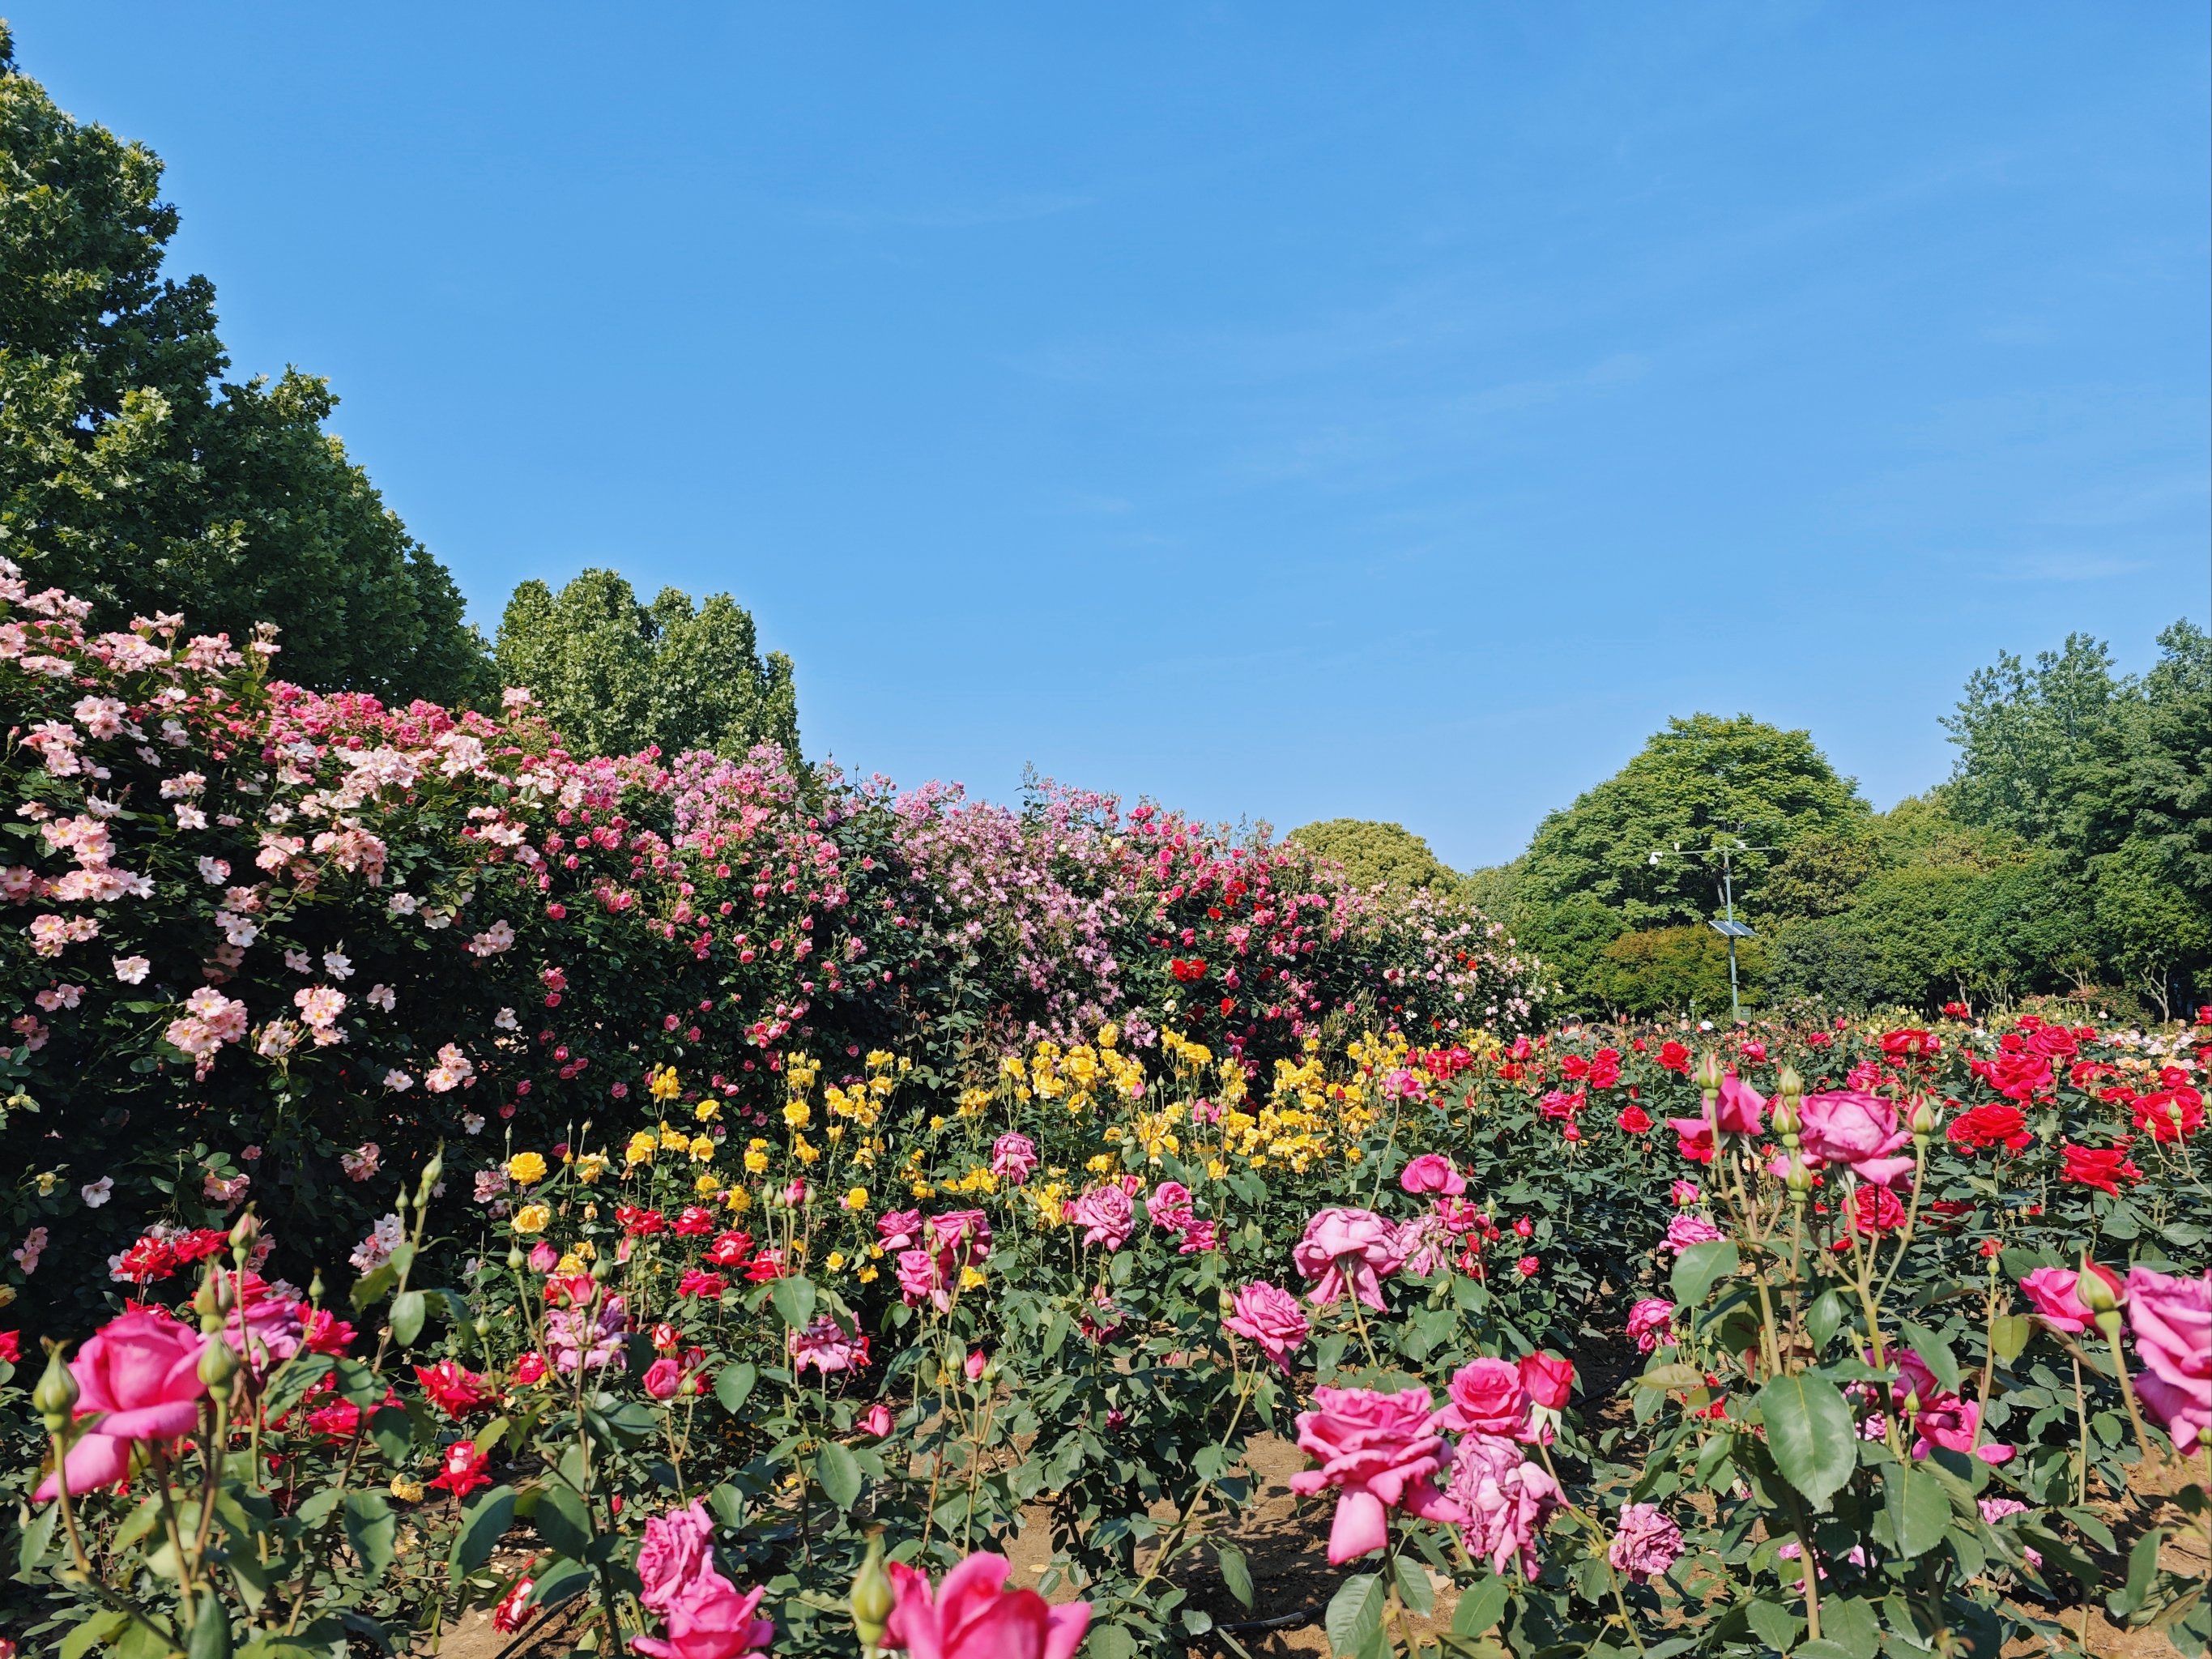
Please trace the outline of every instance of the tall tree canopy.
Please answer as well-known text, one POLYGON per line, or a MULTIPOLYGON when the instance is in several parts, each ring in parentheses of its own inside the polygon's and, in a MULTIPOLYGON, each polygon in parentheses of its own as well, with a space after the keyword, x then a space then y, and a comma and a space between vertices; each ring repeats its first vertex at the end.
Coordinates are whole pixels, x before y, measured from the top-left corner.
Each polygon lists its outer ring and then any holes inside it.
POLYGON ((0 547, 35 585, 57 585, 94 603, 96 621, 118 626, 133 615, 181 611, 195 629, 244 635, 260 620, 281 626, 279 673, 313 686, 462 702, 489 686, 482 641, 463 624, 463 599, 448 574, 410 533, 321 423, 336 403, 325 380, 289 369, 276 381, 224 382, 230 362, 216 334, 213 287, 203 276, 173 281, 161 272, 179 215, 158 197, 162 165, 149 149, 70 118, 16 67, 5 24, 0 24, 0 547))
MULTIPOLYGON (((1716 873, 1701 860, 1670 857, 1651 863, 1655 850, 1706 849, 1738 842, 1786 850, 1807 835, 1847 833, 1863 823, 1870 811, 1850 780, 1838 776, 1806 731, 1785 731, 1742 714, 1730 719, 1702 714, 1670 720, 1620 772, 1542 821, 1517 873, 1516 886, 1523 901, 1549 906, 1587 897, 1615 914, 1621 930, 1703 923, 1717 910, 1716 873)), ((1734 865, 1756 911, 1757 878, 1775 854, 1747 852, 1734 865)))
POLYGON ((570 745, 583 753, 627 754, 653 744, 669 753, 708 748, 734 757, 761 743, 775 744, 796 757, 799 740, 792 663, 780 652, 760 655, 753 618, 726 593, 709 595, 696 609, 687 594, 665 587, 650 605, 640 604, 629 583, 614 571, 587 568, 556 593, 538 580, 518 586, 505 611, 495 645, 495 665, 506 684, 529 687, 570 745))
POLYGON ((1394 823, 1337 818, 1307 824, 1291 831, 1288 837, 1343 865, 1352 880, 1363 887, 1384 885, 1401 888, 1456 888, 1459 878, 1437 857, 1425 839, 1394 823))

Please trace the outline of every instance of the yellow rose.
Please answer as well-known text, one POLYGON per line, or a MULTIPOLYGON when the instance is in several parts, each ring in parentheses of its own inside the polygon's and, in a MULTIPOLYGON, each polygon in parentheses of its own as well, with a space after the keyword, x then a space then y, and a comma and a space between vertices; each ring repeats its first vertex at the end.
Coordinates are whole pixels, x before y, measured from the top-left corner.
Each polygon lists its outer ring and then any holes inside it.
POLYGON ((542 1155, 534 1152, 526 1152, 515 1155, 507 1162, 507 1173, 518 1185, 527 1186, 534 1184, 544 1179, 547 1171, 547 1164, 542 1155))
POLYGON ((860 1283, 865 1285, 872 1283, 878 1276, 878 1270, 872 1266, 865 1266, 859 1270, 856 1276, 860 1283))
POLYGON ((582 1259, 572 1250, 561 1257, 556 1266, 556 1272, 565 1276, 571 1276, 582 1273, 586 1267, 582 1259))
POLYGON ((659 1144, 662 1148, 682 1152, 689 1147, 691 1138, 679 1128, 672 1126, 663 1125, 659 1134, 659 1144))
POLYGON ((694 1107, 694 1115, 696 1119, 702 1121, 711 1121, 719 1116, 719 1104, 712 1100, 702 1100, 694 1107))
POLYGON ((720 1190, 718 1178, 710 1173, 702 1173, 695 1179, 695 1193, 701 1196, 710 1196, 720 1190))
POLYGON ((847 1259, 842 1252, 834 1251, 826 1259, 825 1266, 832 1271, 842 1270, 846 1264, 847 1259))
POLYGON ((743 1188, 732 1188, 728 1192, 726 1200, 728 1208, 734 1213, 742 1215, 750 1208, 752 1202, 751 1195, 743 1188))
POLYGON ((690 1143, 690 1155, 694 1162, 702 1163, 711 1161, 715 1151, 715 1143, 710 1137, 702 1134, 690 1143))
POLYGON ((542 1232, 550 1223, 550 1214, 548 1206, 541 1203, 533 1203, 524 1206, 513 1218, 512 1229, 517 1234, 530 1236, 542 1232))
POLYGON ((757 1175, 764 1172, 769 1169, 769 1159, 766 1152, 756 1149, 747 1151, 744 1157, 744 1164, 748 1172, 757 1175))
POLYGON ((805 1100, 793 1099, 787 1103, 782 1111, 783 1121, 793 1128, 806 1128, 811 1120, 811 1108, 805 1100))
POLYGON ((849 1210, 858 1212, 865 1209, 869 1205, 870 1195, 866 1188, 856 1185, 849 1189, 843 1200, 844 1206, 849 1210))
POLYGON ((422 1482, 403 1474, 394 1475, 389 1484, 388 1490, 392 1497, 404 1502, 415 1503, 422 1501, 425 1494, 425 1487, 422 1482))
POLYGON ((974 1290, 981 1287, 987 1282, 985 1274, 974 1266, 966 1266, 961 1270, 960 1281, 961 1288, 964 1291, 974 1290))
POLYGON ((586 1184, 595 1183, 609 1167, 609 1160, 603 1153, 586 1153, 575 1162, 575 1169, 579 1180, 586 1184))

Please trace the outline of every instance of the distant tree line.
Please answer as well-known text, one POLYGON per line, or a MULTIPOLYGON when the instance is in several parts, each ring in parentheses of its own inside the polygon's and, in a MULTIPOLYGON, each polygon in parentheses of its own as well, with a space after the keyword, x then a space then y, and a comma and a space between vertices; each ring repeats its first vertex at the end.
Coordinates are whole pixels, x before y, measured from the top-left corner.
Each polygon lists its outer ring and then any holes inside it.
POLYGON ((1738 913, 1759 934, 1741 952, 1751 994, 1767 1003, 1816 1002, 1838 1010, 2010 1002, 2032 994, 2069 996, 2145 1017, 2170 1018, 2212 991, 2212 638, 2185 621, 2160 635, 2158 663, 2142 677, 2118 675, 2106 645, 2078 634, 2030 665, 2010 654, 1972 677, 1946 726, 1960 751, 1951 777, 1926 793, 1877 813, 1802 731, 1784 731, 1744 715, 1674 720, 1618 773, 1542 821, 1525 854, 1509 864, 1457 876, 1402 827, 1338 819, 1292 832, 1366 881, 1455 888, 1502 921, 1556 973, 1567 1006, 1592 1013, 1717 1012, 1728 1006, 1726 945, 1709 924, 1721 911, 1713 861, 1671 855, 1731 847, 1738 913))

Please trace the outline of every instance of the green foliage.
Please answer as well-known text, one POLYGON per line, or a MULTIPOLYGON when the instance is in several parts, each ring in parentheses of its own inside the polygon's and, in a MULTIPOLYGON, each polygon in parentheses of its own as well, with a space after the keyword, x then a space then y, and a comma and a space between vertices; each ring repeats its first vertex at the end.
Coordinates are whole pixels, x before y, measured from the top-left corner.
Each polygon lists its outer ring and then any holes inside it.
POLYGON ((1435 854, 1425 840, 1396 823, 1337 817, 1310 823, 1291 831, 1288 838, 1342 865, 1354 884, 1363 890, 1383 885, 1397 889, 1427 888, 1451 890, 1460 880, 1435 854))
MULTIPOLYGON (((1622 935, 1605 945, 1586 981, 1593 994, 1607 1008, 1641 1017, 1697 1010, 1708 1015, 1729 1008, 1730 999, 1727 941, 1706 925, 1643 930, 1622 935)), ((1739 945, 1739 980, 1747 1000, 1752 996, 1765 960, 1759 940, 1747 940, 1739 945)))
POLYGON ((242 640, 259 621, 280 626, 283 677, 321 688, 465 702, 487 688, 481 640, 463 624, 463 600, 447 570, 411 536, 323 423, 337 402, 323 380, 289 369, 276 381, 222 382, 230 362, 216 331, 215 289, 204 276, 172 281, 161 270, 179 215, 158 196, 162 166, 149 149, 67 116, 15 64, 0 31, 0 537, 33 586, 58 586, 93 602, 95 626, 120 629, 133 615, 184 611, 198 626, 242 640))
POLYGON ((505 610, 495 646, 495 663, 505 684, 529 687, 566 740, 580 752, 628 755, 653 744, 667 754, 706 748, 733 757, 769 743, 796 757, 799 744, 793 665, 781 652, 760 656, 753 618, 726 594, 712 594, 698 607, 681 591, 665 587, 650 606, 639 603, 629 582, 613 571, 589 568, 555 593, 539 580, 519 585, 505 610))

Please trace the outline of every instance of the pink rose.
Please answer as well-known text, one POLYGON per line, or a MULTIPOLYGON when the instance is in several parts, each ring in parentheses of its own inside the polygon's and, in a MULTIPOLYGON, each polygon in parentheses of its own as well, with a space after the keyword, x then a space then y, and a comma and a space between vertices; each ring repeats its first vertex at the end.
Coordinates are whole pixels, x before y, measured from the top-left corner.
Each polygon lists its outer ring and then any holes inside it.
POLYGON ((1412 1278, 1426 1278, 1441 1271, 1450 1259, 1454 1245, 1453 1234, 1442 1214, 1433 1212, 1413 1217, 1400 1225, 1395 1233, 1394 1249, 1400 1258, 1400 1272, 1412 1278))
POLYGON ((869 1364, 869 1340, 865 1334, 848 1334, 834 1316, 824 1313, 815 1317, 804 1329, 789 1332, 786 1340, 795 1375, 811 1366, 823 1376, 864 1368, 869 1364))
POLYGON ((1437 1491, 1431 1481, 1449 1456, 1443 1437, 1435 1431, 1430 1391, 1417 1388, 1395 1394, 1317 1386, 1313 1394, 1316 1408, 1297 1418, 1297 1444, 1322 1466, 1291 1476, 1292 1492, 1310 1497, 1334 1486, 1340 1493, 1327 1552, 1333 1566, 1384 1547, 1388 1538, 1388 1510, 1399 1507, 1424 1518, 1453 1522, 1462 1518, 1461 1510, 1437 1491))
POLYGON ((549 1243, 542 1240, 532 1247, 528 1258, 528 1264, 533 1272, 542 1274, 551 1274, 559 1263, 560 1253, 549 1243))
POLYGON ((1608 1553, 1610 1565, 1639 1583, 1666 1572, 1683 1551, 1684 1540, 1679 1527, 1653 1504, 1632 1502, 1623 1508, 1608 1553))
POLYGON ((947 1212, 930 1218, 927 1224, 928 1237, 939 1254, 948 1277, 954 1267, 979 1266, 990 1255, 993 1233, 987 1215, 980 1210, 964 1210, 947 1212))
POLYGON ((989 1168, 994 1175, 1015 1185, 1022 1185, 1040 1162, 1034 1142, 1028 1137, 1015 1132, 1000 1135, 994 1142, 989 1168))
POLYGON ((661 1357, 647 1368, 642 1379, 642 1386, 648 1395, 653 1399, 665 1401, 675 1396, 682 1379, 681 1368, 673 1358, 661 1357))
POLYGON ((1504 1438, 1526 1439, 1529 1429, 1531 1399, 1519 1369, 1502 1358, 1483 1357, 1468 1363, 1455 1374, 1447 1386, 1448 1403, 1437 1416, 1440 1426, 1459 1431, 1471 1431, 1504 1438))
POLYGON ((1377 1275, 1395 1272, 1401 1264, 1395 1229, 1382 1218, 1364 1209, 1328 1207, 1311 1217, 1301 1240, 1293 1249, 1293 1263, 1304 1276, 1318 1281, 1307 1299, 1320 1307, 1335 1303, 1349 1290, 1362 1303, 1378 1310, 1386 1309, 1377 1275))
POLYGON ((1070 1223, 1085 1229, 1084 1245, 1103 1244, 1109 1251, 1119 1251, 1134 1228, 1133 1210, 1129 1194, 1117 1183, 1087 1188, 1067 1210, 1070 1223))
POLYGON ((1895 1354, 1901 1376, 1892 1387, 1892 1403, 1900 1413, 1906 1412, 1908 1400, 1915 1402, 1910 1415, 1915 1442, 1910 1451, 1914 1460, 1925 1459, 1934 1447, 1970 1455, 1994 1466, 2009 1461, 2015 1448, 2005 1443, 1979 1441, 1980 1406, 1942 1389, 1929 1369, 1916 1352, 1906 1348, 1895 1354))
POLYGON ((857 1425, 860 1432, 872 1438, 881 1439, 890 1435, 894 1428, 893 1416, 887 1405, 879 1401, 869 1406, 860 1416, 857 1425))
POLYGON ((1671 1217, 1665 1237, 1660 1248, 1679 1254, 1693 1244, 1720 1241, 1723 1236, 1711 1220, 1701 1215, 1681 1210, 1671 1217))
POLYGON ((1402 1190, 1409 1194, 1439 1194, 1457 1197, 1467 1190, 1467 1182, 1450 1159, 1440 1154, 1430 1153, 1411 1159, 1401 1172, 1400 1181, 1402 1190))
MULTIPOLYGON (((62 1471, 72 1496, 121 1480, 128 1472, 130 1443, 173 1437, 190 1432, 198 1424, 205 1387, 198 1373, 204 1340, 198 1333, 157 1311, 144 1310, 125 1313, 111 1321, 85 1343, 69 1366, 80 1390, 76 1415, 102 1413, 97 1425, 70 1447, 62 1471)), ((59 1496, 58 1478, 50 1473, 34 1492, 33 1502, 59 1496)))
POLYGON ((1232 1297, 1232 1315, 1223 1322, 1224 1328, 1255 1342, 1286 1373, 1290 1369, 1290 1356, 1304 1345, 1311 1330, 1309 1322, 1293 1296, 1270 1283, 1257 1282, 1240 1287, 1232 1297))
POLYGON ((1556 1481, 1539 1465, 1528 1461, 1516 1445, 1488 1435, 1470 1432, 1458 1443, 1453 1462, 1448 1500, 1460 1511, 1462 1533, 1470 1553, 1489 1559, 1493 1571, 1502 1574, 1516 1565, 1530 1580, 1537 1577, 1536 1540, 1561 1498, 1556 1481))
POLYGON ((1632 1309, 1627 1323, 1627 1335, 1635 1341, 1639 1352, 1650 1353, 1664 1340, 1669 1340, 1675 1305, 1664 1298, 1648 1297, 1638 1300, 1632 1309))
POLYGON ((753 1617, 763 1592, 757 1589, 741 1594, 716 1570, 711 1551, 712 1525, 699 1499, 685 1508, 648 1519, 637 1561, 641 1603, 659 1616, 666 1629, 665 1638, 633 1637, 632 1648, 652 1659, 739 1659, 742 1655, 765 1651, 775 1635, 773 1622, 753 1617))
POLYGON ((878 1243, 888 1254, 915 1248, 920 1242, 923 1225, 921 1213, 917 1209, 901 1212, 886 1212, 878 1220, 878 1243))
POLYGON ((1518 1364, 1519 1375, 1532 1400, 1539 1406, 1555 1412, 1565 1409, 1571 1397, 1574 1379, 1574 1368, 1571 1361, 1555 1355, 1540 1352, 1524 1356, 1518 1364))
POLYGON ((1146 1213, 1154 1227, 1187 1231, 1196 1220, 1191 1195, 1188 1188, 1179 1182, 1169 1181, 1159 1183, 1146 1199, 1146 1213))
MULTIPOLYGON (((2079 1334, 2094 1323, 2094 1316, 2077 1295, 2079 1273, 2074 1270, 2047 1267, 2035 1270, 2019 1282, 2038 1316, 2050 1328, 2069 1334, 2079 1334)), ((2117 1275, 2098 1265, 2094 1268, 2111 1287, 2117 1300, 2122 1293, 2122 1283, 2117 1275)))
POLYGON ((942 1312, 951 1308, 951 1291, 945 1275, 939 1271, 938 1257, 927 1250, 911 1249, 899 1252, 896 1263, 896 1275, 905 1303, 912 1306, 927 1301, 942 1312))
POLYGON ((1715 1109, 1719 1128, 1725 1132, 1754 1136, 1761 1133, 1765 1099, 1755 1091, 1732 1074, 1723 1077, 1715 1109))
POLYGON ((1912 1158, 1893 1156, 1910 1141, 1910 1133, 1900 1127, 1895 1103, 1881 1097, 1856 1091, 1808 1095, 1802 1099, 1800 1150, 1809 1162, 1847 1164, 1863 1180, 1887 1188, 1912 1170, 1912 1158))
POLYGON ((1072 1659, 1088 1626, 1091 1610, 1086 1601, 1053 1607, 1034 1590, 1004 1585, 1012 1568, 1005 1557, 981 1552, 968 1557, 949 1572, 933 1593, 927 1574, 899 1562, 889 1565, 895 1600, 882 1642, 884 1649, 909 1651, 915 1659, 1072 1659))
POLYGON ((2139 1359, 2147 1369, 2134 1379, 2137 1396, 2167 1431, 2177 1449, 2186 1455, 2193 1446, 2212 1438, 2212 1273, 2192 1278, 2168 1275, 2137 1266, 2128 1274, 2126 1309, 2139 1359))

